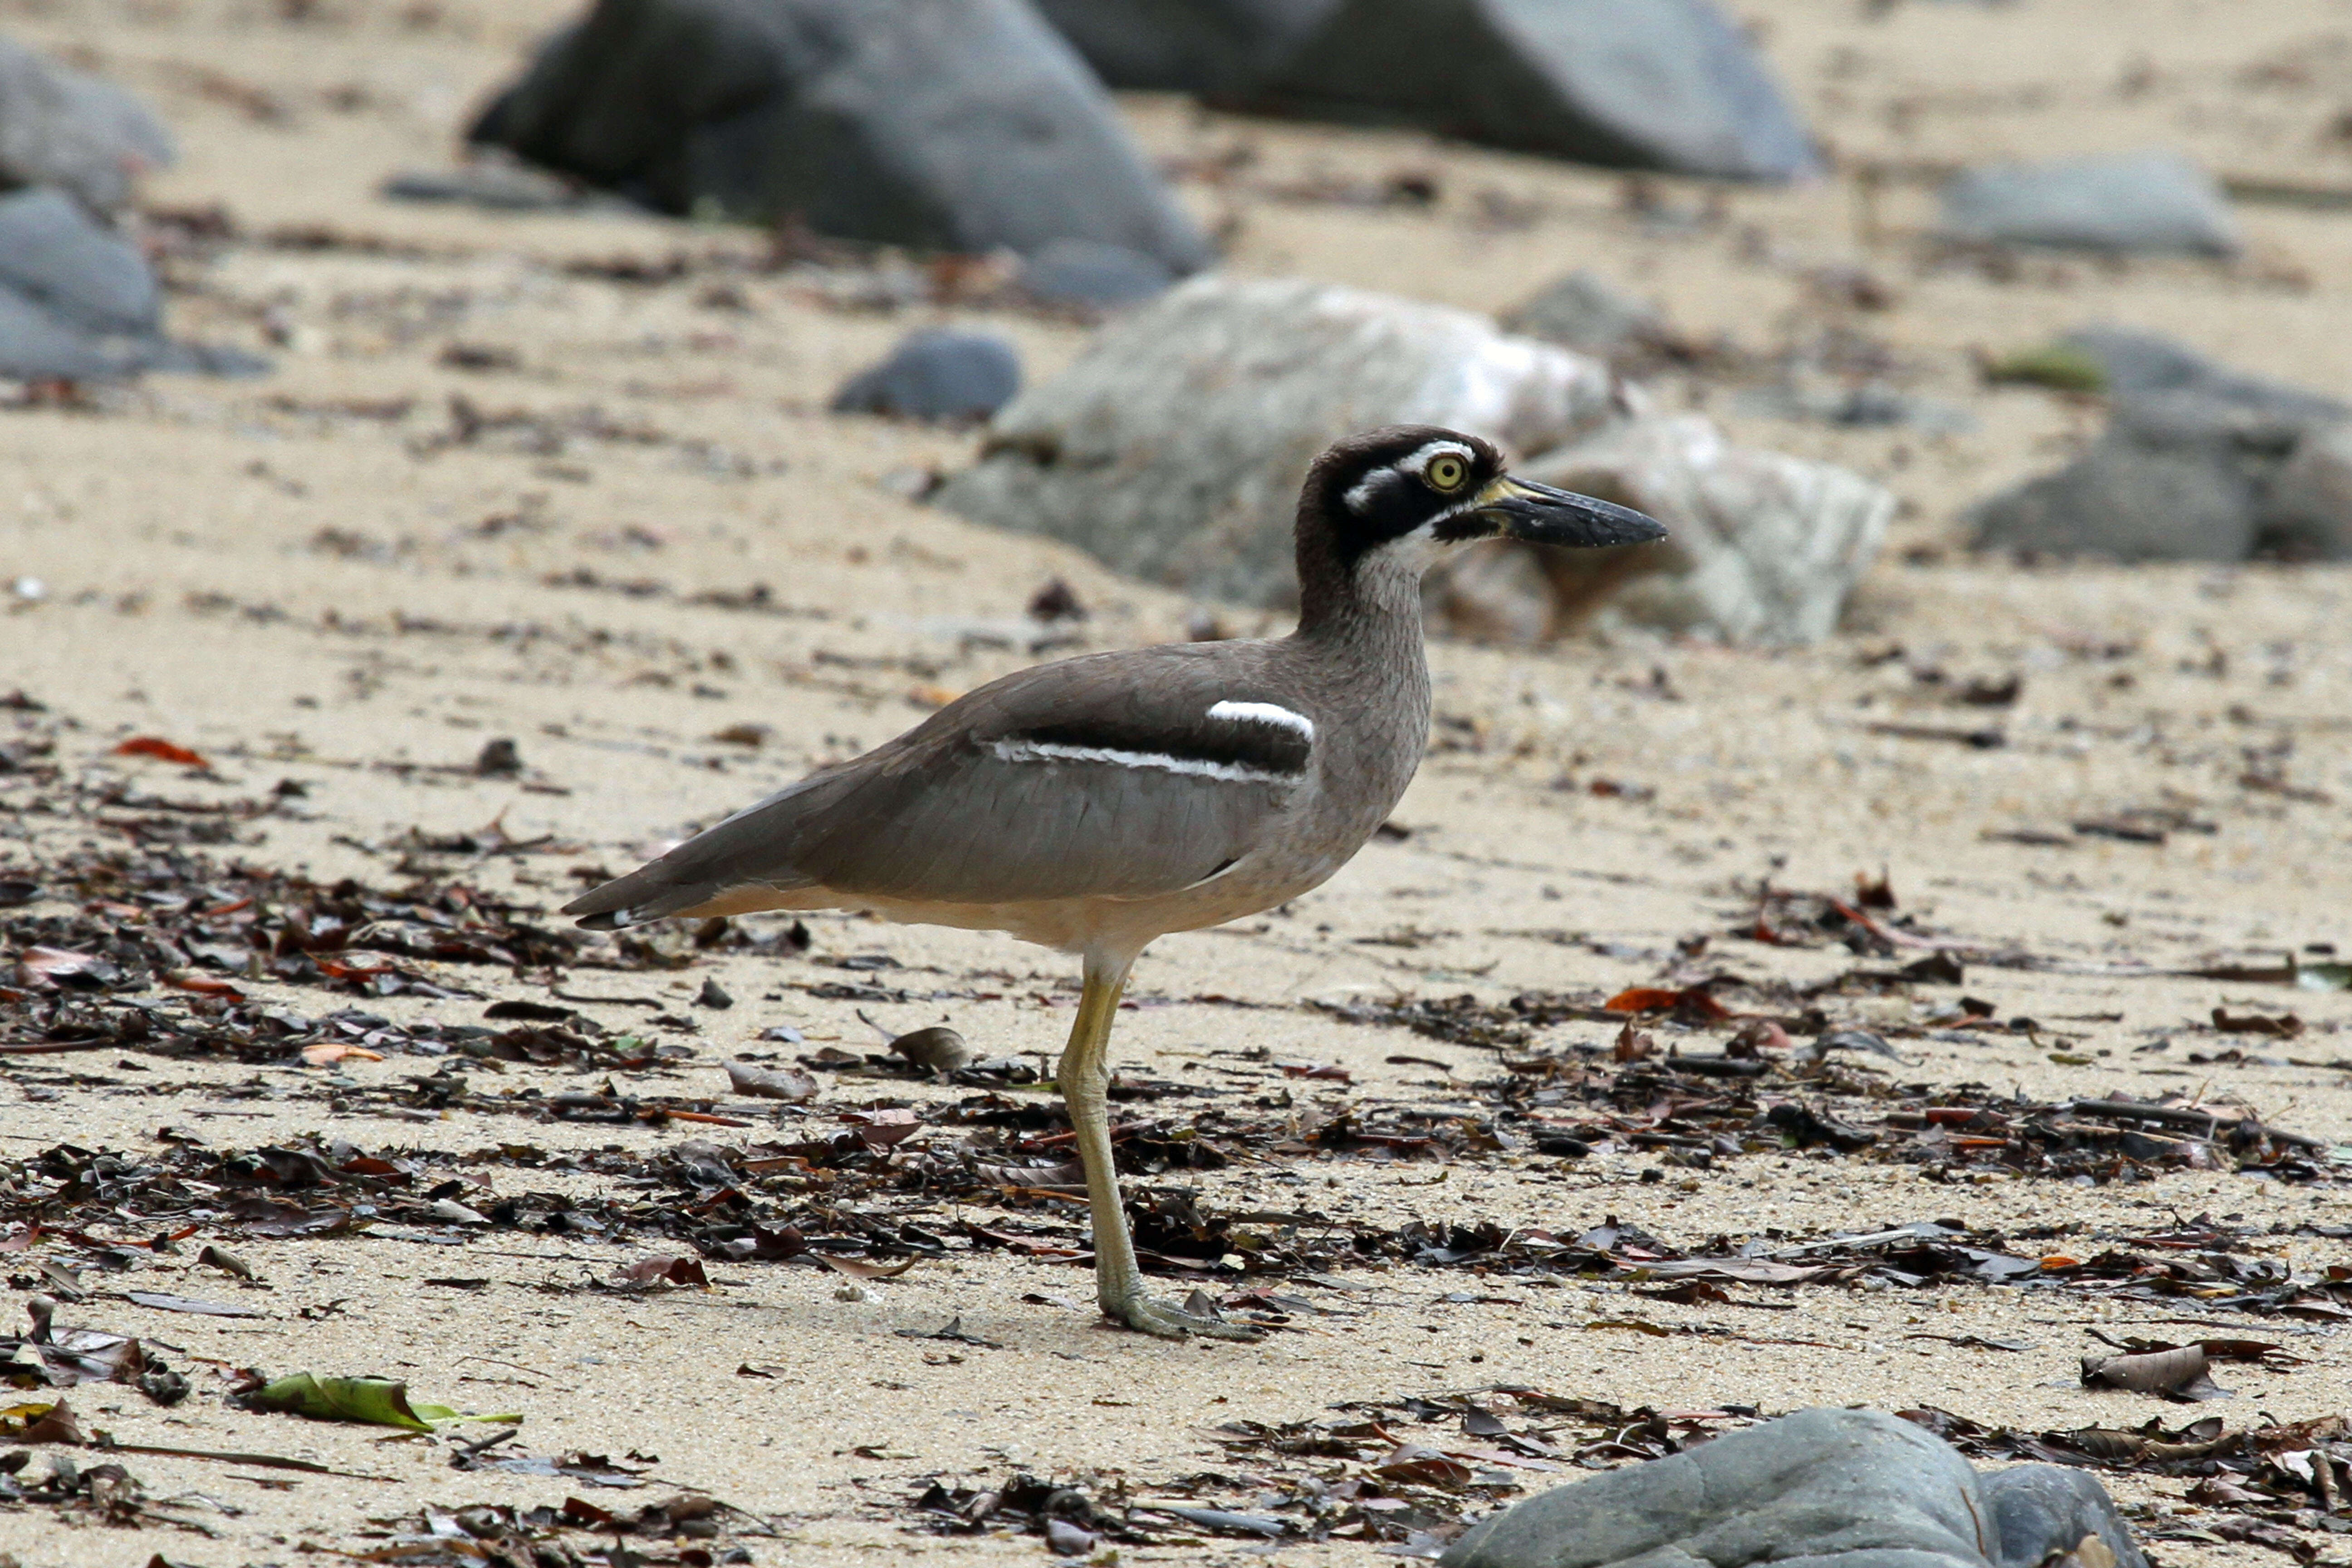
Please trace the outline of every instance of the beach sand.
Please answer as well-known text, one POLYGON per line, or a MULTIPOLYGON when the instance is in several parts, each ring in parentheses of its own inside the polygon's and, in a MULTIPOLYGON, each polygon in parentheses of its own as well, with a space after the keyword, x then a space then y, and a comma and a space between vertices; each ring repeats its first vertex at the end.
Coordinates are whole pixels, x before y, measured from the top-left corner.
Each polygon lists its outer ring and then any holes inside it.
MULTIPOLYGON (((2337 3, 1749 4, 1739 7, 1841 170, 1807 189, 1711 191, 1371 132, 1238 119, 1148 96, 1122 106, 1242 272, 1303 274, 1493 311, 1577 266, 1595 268, 1754 361, 1842 335, 1874 345, 1906 389, 1966 411, 1969 431, 1851 430, 1744 415, 1720 374, 1673 371, 1653 387, 1758 445, 1834 459, 1882 480, 1904 503, 1887 550, 1830 642, 1763 653, 1616 635, 1534 650, 1436 642, 1437 736, 1396 824, 1327 887, 1261 919, 1156 943, 1116 1032, 1117 1058, 1170 1079, 1247 1083, 1253 1113, 1459 1102, 1496 1055, 1332 1012, 1398 999, 1615 991, 1657 981, 1686 938, 1738 976, 1812 984, 1863 963, 1843 948, 1749 942, 1759 885, 1848 895, 1865 874, 1941 944, 2039 961, 1832 1006, 1892 1036, 1906 1062, 1856 1058, 1849 1083, 1979 1085, 2039 1100, 2175 1093, 2337 1143, 2352 1138, 2352 994, 2141 971, 2352 953, 2352 569, 2015 563, 1966 553, 1963 507, 2061 463, 2101 426, 2094 405, 1979 381, 1973 362, 2094 320, 2165 331, 2242 369, 2351 398, 2352 212, 2245 203, 2246 256, 2231 263, 2038 258, 2001 273, 1935 254, 1927 169, 1989 156, 2175 145, 2231 176, 2352 187, 2352 19, 2337 3), (1969 1034, 1922 1021, 1963 992, 2038 1027, 1969 1034), (2215 1033, 2214 1009, 2300 1019, 2294 1038, 2215 1033), (1863 268, 1891 296, 1883 310, 1842 301, 1830 268, 1863 268), (1425 205, 1367 199, 1400 173, 1434 182, 1425 205), (2077 832, 2138 811, 2162 843, 2077 832), (1969 706, 1955 692, 2016 676, 2013 705, 1969 706), (1353 1081, 1283 1077, 1282 1063, 1344 1068, 1353 1081), (1997 747, 1920 736, 1994 728, 1997 747)), ((448 164, 467 111, 568 4, 27 0, 6 26, 146 96, 184 141, 147 205, 230 223, 168 261, 173 331, 270 353, 276 373, 249 383, 168 378, 0 416, 0 581, 37 580, 0 616, 0 687, 44 706, 0 717, 55 743, 68 784, 0 781, 0 879, 123 839, 97 801, 107 788, 202 805, 304 790, 212 854, 391 889, 416 870, 411 831, 532 850, 421 853, 429 868, 550 911, 575 889, 1037 657, 1175 638, 1202 608, 1242 634, 1278 626, 1118 579, 1065 548, 982 530, 905 499, 923 473, 967 460, 975 437, 824 413, 832 386, 917 324, 970 321, 1006 334, 1040 378, 1080 351, 1086 327, 981 307, 843 308, 750 233, 611 213, 502 215, 380 200, 385 175, 448 164), (1055 576, 1091 613, 1046 635, 1024 606, 1055 576), (136 735, 200 751, 209 774, 114 752, 136 735), (515 742, 520 775, 471 771, 493 738, 515 742)), ((648 1249, 503 1231, 456 1247, 377 1237, 231 1240, 267 1290, 196 1265, 194 1237, 58 1315, 173 1347, 196 1393, 168 1410, 118 1384, 72 1391, 82 1422, 131 1444, 293 1456, 367 1479, 144 1455, 122 1462, 216 1538, 0 1509, 0 1549, 27 1568, 133 1562, 271 1563, 373 1546, 367 1521, 477 1502, 624 1506, 698 1489, 778 1525, 740 1542, 760 1563, 1037 1558, 1036 1540, 912 1534, 907 1503, 935 1475, 979 1484, 1023 1468, 1139 1493, 1211 1470, 1237 1507, 1268 1485, 1202 1429, 1323 1418, 1336 1403, 1519 1385, 1655 1409, 1928 1405, 2033 1431, 2218 1414, 2233 1427, 2346 1411, 2343 1336, 2285 1319, 2225 1321, 2310 1359, 2292 1371, 2220 1367, 2236 1399, 2190 1411, 2077 1384, 2088 1331, 2188 1338, 2172 1304, 1987 1285, 1741 1291, 1784 1311, 1636 1300, 1625 1286, 1402 1266, 1350 1271, 1353 1291, 1276 1281, 1331 1309, 1256 1345, 1165 1344, 1097 1325, 1082 1267, 966 1250, 858 1287, 815 1266, 711 1263, 712 1289, 581 1291, 648 1249), (227 1407, 228 1368, 402 1376, 418 1399, 525 1415, 517 1448, 659 1457, 643 1489, 452 1467, 447 1444, 227 1407), (131 1286, 258 1307, 253 1320, 155 1311, 120 1299, 131 1286), (992 1348, 913 1338, 953 1319, 992 1348)), ((650 996, 695 1053, 630 1090, 712 1097, 752 1131, 332 1110, 334 1075, 369 1095, 434 1067, 410 1056, 310 1068, 101 1052, 13 1059, 0 1079, 0 1159, 66 1143, 155 1155, 169 1124, 226 1151, 321 1134, 372 1151, 585 1150, 824 1135, 857 1107, 946 1105, 966 1090, 830 1076, 806 1112, 730 1099, 719 1064, 781 1024, 850 1050, 944 1019, 987 1056, 1056 1050, 1076 994, 1072 962, 996 937, 819 917, 803 957, 715 952, 677 972, 570 971, 574 994, 650 996), (812 996, 823 982, 870 982, 905 1003, 812 996), (724 1011, 691 1005, 707 976, 739 1000, 724 1011)), ((1308 1210, 1364 1226, 1485 1221, 1573 1236, 1614 1215, 1685 1250, 1951 1217, 2079 1252, 2203 1214, 2278 1229, 2252 1243, 2307 1271, 2346 1262, 2347 1189, 2201 1169, 2091 1186, 2003 1173, 1935 1184, 1901 1161, 1758 1152, 1664 1171, 1639 1151, 1569 1161, 1521 1148, 1441 1160, 1259 1156, 1157 1178, 1225 1213, 1308 1210)), ((363 1004, 393 1020, 476 1021, 485 1002, 400 995, 363 1004)), ((484 999, 548 995, 492 965, 422 964, 484 999)), ((498 1091, 591 1089, 603 1075, 508 1065, 498 1091)), ((622 1190, 617 1179, 484 1170, 499 1190, 622 1190)), ((2118 1479, 2118 1496, 2196 1521, 2179 1479, 2118 1479)), ((2168 1564, 2273 1561, 2220 1540, 2163 1542, 2168 1564)), ((1372 1544, 1283 1544, 1284 1562, 1370 1563, 1372 1544)), ((351 999, 243 981, 249 994, 314 1016, 351 999)), ((1123 1559, 1242 1561, 1257 1549, 1222 1539, 1123 1559)), ((1608 1044, 1615 1026, 1576 1020, 1539 1032, 1544 1049, 1608 1044)), ((580 1004, 614 1032, 647 1027, 645 1005, 580 1004)), ((1657 1033, 1685 1051, 1717 1050, 1731 1026, 1657 1033)))

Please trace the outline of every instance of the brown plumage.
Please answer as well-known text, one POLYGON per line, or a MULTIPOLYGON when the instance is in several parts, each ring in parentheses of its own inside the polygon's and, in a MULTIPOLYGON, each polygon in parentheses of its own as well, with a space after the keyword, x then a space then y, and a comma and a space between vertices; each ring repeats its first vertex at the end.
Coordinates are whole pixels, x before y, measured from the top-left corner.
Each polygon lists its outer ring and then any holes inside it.
POLYGON ((1418 605, 1422 571, 1450 545, 1500 535, 1570 544, 1634 543, 1664 534, 1641 514, 1507 479, 1499 455, 1485 441, 1429 426, 1381 429, 1335 445, 1314 464, 1302 492, 1297 533, 1302 614, 1297 632, 1279 639, 1164 646, 1086 656, 1017 672, 973 691, 866 755, 809 776, 566 907, 592 928, 767 910, 860 908, 898 921, 995 930, 1085 956, 1086 993, 1060 1076, 1088 1173, 1103 1310, 1116 1319, 1160 1334, 1239 1332, 1145 1299, 1118 1204, 1102 1100, 1110 1012, 1136 955, 1157 935, 1215 924, 1268 909, 1318 886, 1357 852, 1403 794, 1426 744, 1431 700, 1418 605))

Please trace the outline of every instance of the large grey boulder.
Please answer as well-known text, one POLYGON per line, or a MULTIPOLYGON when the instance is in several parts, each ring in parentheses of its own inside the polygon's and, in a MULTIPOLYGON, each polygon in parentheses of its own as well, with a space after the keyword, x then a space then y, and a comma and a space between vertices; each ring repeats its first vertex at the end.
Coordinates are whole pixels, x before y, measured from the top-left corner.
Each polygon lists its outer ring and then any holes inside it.
POLYGON ((1726 178, 1780 180, 1813 174, 1821 167, 1808 133, 1737 26, 1708 0, 1342 0, 1254 95, 1273 108, 1309 116, 1407 122, 1465 140, 1608 166, 1656 169, 1726 178))
POLYGON ((2070 555, 2095 554, 2126 561, 2240 561, 2256 553, 2304 558, 2352 558, 2352 489, 2333 480, 2352 409, 2324 395, 2229 370, 2163 337, 2095 327, 2069 334, 2060 344, 2099 365, 2112 400, 2108 428, 2074 463, 1984 500, 1969 513, 1979 546, 2070 555))
POLYGON ((1114 88, 1183 91, 1216 98, 1246 91, 1281 65, 1339 0, 1038 0, 1038 10, 1072 43, 1106 83, 1114 88))
POLYGON ((1896 503, 1886 489, 1844 468, 1796 457, 1736 447, 1703 416, 1636 419, 1519 466, 1528 478, 1635 507, 1666 525, 1668 540, 1630 551, 1577 553, 1496 544, 1433 574, 1431 592, 1443 616, 1459 627, 1507 640, 1539 640, 1601 615, 1612 623, 1742 644, 1778 645, 1815 642, 1832 632, 1845 600, 1875 557, 1896 503))
POLYGON ((1982 1478, 1944 1442, 1900 1417, 1869 1410, 1812 1409, 1723 1436, 1678 1455, 1609 1472, 1538 1495, 1472 1528, 1440 1558, 1441 1568, 2037 1568, 2057 1557, 2146 1568, 2146 1561, 2097 1483, 2046 1466, 2024 1467, 1982 1478), (2084 1548, 2091 1536, 2104 1551, 2084 1548))
POLYGON ((2006 244, 2119 252, 2231 255, 2240 247, 2238 230, 2225 196, 2212 177, 2183 156, 2159 151, 2070 159, 2040 163, 2009 163, 1964 170, 1948 181, 1942 194, 1941 232, 1948 238, 1977 244, 2006 244))
POLYGON ((161 122, 139 101, 108 82, 54 64, 13 41, 0 37, 0 186, 56 186, 94 212, 113 213, 128 205, 135 178, 143 170, 169 165, 174 156, 172 140, 161 122))
POLYGON ((1212 254, 1202 233, 1171 198, 1118 121, 1106 92, 1073 50, 1021 0, 598 0, 584 20, 548 43, 521 79, 488 107, 468 136, 672 213, 710 212, 761 222, 796 220, 824 235, 961 252, 1034 251, 1057 239, 1090 239, 1142 252, 1179 273, 1198 269, 1212 254))
POLYGON ((1618 416, 1625 395, 1601 364, 1561 349, 1502 334, 1484 316, 1360 290, 1298 280, 1246 280, 1211 276, 1187 282, 1108 328, 1072 368, 1015 398, 991 424, 979 463, 949 478, 935 499, 981 523, 1051 536, 1079 546, 1122 572, 1205 596, 1265 606, 1296 603, 1292 535, 1297 490, 1312 458, 1339 436, 1393 422, 1429 422, 1487 436, 1519 452, 1541 451, 1618 416))

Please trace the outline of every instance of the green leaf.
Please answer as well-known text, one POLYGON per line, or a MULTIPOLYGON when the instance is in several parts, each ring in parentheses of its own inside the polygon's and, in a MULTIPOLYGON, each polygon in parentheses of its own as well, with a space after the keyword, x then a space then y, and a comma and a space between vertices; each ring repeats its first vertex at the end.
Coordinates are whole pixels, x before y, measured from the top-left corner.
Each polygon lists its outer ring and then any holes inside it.
POLYGON ((292 1413, 310 1418, 387 1426, 416 1432, 430 1432, 436 1421, 472 1420, 519 1423, 520 1415, 470 1415, 436 1404, 411 1405, 404 1382, 378 1378, 320 1376, 302 1372, 272 1381, 251 1397, 251 1404, 257 1409, 292 1413))
POLYGON ((2063 344, 2053 344, 2017 352, 1984 365, 1984 378, 1990 383, 2032 384, 2061 392, 2099 394, 2107 390, 2107 376, 2103 364, 2082 351, 2063 344))

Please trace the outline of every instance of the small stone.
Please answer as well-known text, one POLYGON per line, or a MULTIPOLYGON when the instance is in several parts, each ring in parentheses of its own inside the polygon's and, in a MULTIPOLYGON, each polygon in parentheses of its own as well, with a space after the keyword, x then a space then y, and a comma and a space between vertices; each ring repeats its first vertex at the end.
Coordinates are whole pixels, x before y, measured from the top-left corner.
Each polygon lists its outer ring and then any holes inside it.
POLYGON ((487 777, 508 777, 520 773, 523 766, 516 742, 510 738, 495 738, 486 742, 478 755, 473 769, 478 775, 487 777))
POLYGON ((966 1042, 957 1031, 945 1026, 932 1026, 898 1036, 890 1042, 891 1050, 918 1066, 934 1072, 953 1071, 970 1061, 971 1054, 966 1042))
POLYGON ((1553 282, 1500 318, 1500 324, 1507 331, 1606 359, 1663 338, 1665 323, 1654 308, 1590 269, 1579 269, 1553 282))
POLYGON ((1072 1557, 1087 1555, 1095 1549, 1097 1538, 1095 1534, 1066 1520, 1053 1519, 1046 1522, 1046 1541, 1050 1550, 1058 1555, 1072 1557))
POLYGON ((1965 170, 1947 184, 1942 195, 1941 232, 1957 240, 2127 253, 2235 254, 2242 243, 2227 201, 2212 176, 2179 153, 2151 151, 2031 163, 2009 163, 1965 170))
POLYGON ((915 419, 949 421, 986 419, 1014 396, 1021 387, 1019 357, 1008 343, 992 334, 945 329, 924 329, 905 336, 884 361, 851 377, 836 392, 830 405, 835 413, 865 413, 915 419))
POLYGON ((697 998, 698 1005, 718 1009, 727 1009, 734 1005, 735 999, 713 977, 706 977, 697 998))

